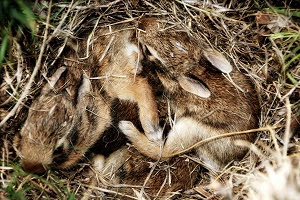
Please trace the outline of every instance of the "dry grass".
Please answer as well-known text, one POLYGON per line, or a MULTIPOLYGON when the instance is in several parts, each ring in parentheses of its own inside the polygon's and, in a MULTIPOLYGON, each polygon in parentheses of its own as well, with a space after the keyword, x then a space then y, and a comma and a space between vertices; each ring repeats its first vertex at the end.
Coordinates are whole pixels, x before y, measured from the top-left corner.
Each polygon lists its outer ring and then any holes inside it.
MULTIPOLYGON (((225 54, 235 67, 249 75, 256 85, 261 103, 260 129, 256 134, 260 136, 255 144, 249 144, 241 141, 236 144, 249 146, 251 152, 240 163, 235 163, 216 176, 209 186, 201 184, 197 185, 192 192, 181 192, 172 195, 178 198, 187 199, 193 198, 201 199, 295 199, 300 196, 300 166, 299 161, 300 145, 299 141, 300 105, 300 36, 299 11, 288 6, 297 7, 297 3, 278 5, 263 1, 259 3, 251 0, 241 1, 227 1, 227 4, 206 1, 197 3, 188 3, 197 1, 140 1, 136 0, 128 1, 114 0, 116 1, 71 1, 66 3, 42 1, 32 5, 35 14, 39 17, 36 21, 38 25, 34 40, 26 30, 9 38, 11 47, 6 60, 2 63, 0 79, 0 165, 0 198, 19 199, 37 199, 41 198, 58 199, 72 199, 81 197, 86 190, 90 181, 87 172, 90 168, 90 161, 86 159, 69 171, 53 171, 42 177, 35 175, 26 174, 20 167, 12 146, 13 137, 20 129, 25 119, 28 108, 31 102, 37 95, 48 73, 61 64, 60 56, 70 39, 76 39, 81 33, 111 24, 127 22, 144 15, 163 15, 168 17, 171 23, 182 25, 182 30, 202 39, 225 54)), ((114 192, 105 188, 92 186, 91 198, 101 197, 114 192)), ((90 41, 94 34, 89 37, 90 41)))

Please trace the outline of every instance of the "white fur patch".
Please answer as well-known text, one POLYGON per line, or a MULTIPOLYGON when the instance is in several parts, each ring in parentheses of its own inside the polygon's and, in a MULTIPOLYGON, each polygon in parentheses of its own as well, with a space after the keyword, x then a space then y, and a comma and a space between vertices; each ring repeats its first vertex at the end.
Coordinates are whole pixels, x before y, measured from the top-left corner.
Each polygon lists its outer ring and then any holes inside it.
POLYGON ((62 125, 62 127, 65 127, 67 125, 67 121, 65 121, 62 125))
POLYGON ((175 44, 179 50, 180 50, 186 53, 187 55, 188 52, 187 51, 182 44, 177 41, 176 40, 175 44))
MULTIPOLYGON (((62 138, 59 139, 56 144, 55 148, 57 148, 62 145, 63 145, 64 149, 68 148, 69 144, 68 140, 67 139, 68 136, 72 128, 72 127, 67 130, 69 131, 66 131, 62 137, 62 138)), ((62 126, 63 127, 64 127, 67 125, 63 123, 62 126)))
POLYGON ((187 148, 196 141, 197 141, 200 129, 199 128, 199 123, 193 119, 183 117, 185 118, 180 118, 172 128, 170 132, 168 134, 168 142, 173 143, 171 144, 179 143, 182 148, 183 149, 187 148))
POLYGON ((31 132, 29 130, 28 134, 28 138, 32 140, 33 140, 33 138, 31 132))
POLYGON ((140 62, 143 56, 140 52, 138 47, 134 44, 129 42, 128 41, 125 48, 125 52, 128 57, 129 57, 129 61, 130 61, 133 67, 133 71, 130 73, 137 75, 135 74, 139 74, 142 70, 142 66, 140 62), (136 57, 135 58, 135 53, 138 56, 136 57))
POLYGON ((66 135, 57 141, 55 148, 57 148, 66 143, 67 136, 66 138, 67 134, 66 133, 66 135))
POLYGON ((127 43, 125 53, 126 51, 127 56, 130 56, 134 53, 138 53, 137 54, 139 53, 139 49, 138 48, 135 44, 131 43, 127 43))
POLYGON ((57 105, 56 103, 49 111, 48 113, 48 117, 51 117, 52 116, 57 105))
POLYGON ((103 169, 105 164, 105 157, 103 155, 100 154, 96 155, 93 159, 93 165, 95 169, 99 172, 102 172, 103 169))
POLYGON ((150 46, 146 45, 151 54, 163 64, 166 62, 160 57, 159 56, 156 50, 153 50, 155 49, 150 46))

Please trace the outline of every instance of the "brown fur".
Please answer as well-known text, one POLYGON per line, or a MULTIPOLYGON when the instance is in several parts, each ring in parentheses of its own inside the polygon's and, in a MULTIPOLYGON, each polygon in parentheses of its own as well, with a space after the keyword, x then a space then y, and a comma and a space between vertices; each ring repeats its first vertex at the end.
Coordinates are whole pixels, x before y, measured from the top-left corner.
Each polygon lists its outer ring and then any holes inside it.
POLYGON ((199 68, 198 63, 199 59, 203 57, 202 50, 205 46, 200 44, 197 40, 190 36, 186 32, 180 31, 182 28, 178 26, 173 28, 162 31, 162 29, 167 28, 167 24, 162 21, 165 19, 149 18, 142 18, 139 23, 139 28, 146 32, 140 32, 139 39, 142 44, 147 48, 151 48, 157 52, 162 61, 151 58, 160 64, 163 63, 161 69, 163 71, 170 76, 177 78, 180 75, 193 72, 194 69, 196 68, 204 70, 204 68, 199 68))
MULTIPOLYGON (((137 148, 140 152, 154 159, 163 158, 168 158, 174 153, 181 151, 204 139, 224 133, 247 130, 258 127, 259 104, 255 89, 250 80, 245 75, 234 69, 230 74, 234 83, 243 89, 244 93, 238 89, 231 83, 218 71, 214 67, 204 55, 214 53, 210 49, 207 53, 201 46, 200 42, 190 38, 184 33, 168 31, 163 32, 159 30, 158 22, 153 23, 152 17, 149 29, 149 24, 143 27, 146 31, 145 36, 141 35, 142 44, 149 45, 156 51, 158 59, 154 59, 155 63, 149 64, 153 67, 147 67, 144 63, 144 70, 151 69, 147 74, 150 82, 158 78, 163 86, 164 94, 159 97, 158 102, 164 101, 169 103, 171 112, 176 118, 174 126, 168 134, 162 150, 160 144, 150 141, 129 122, 121 122, 120 127, 130 140, 137 148), (178 82, 178 77, 183 74, 199 82, 204 82, 211 92, 210 98, 201 98, 183 89, 178 82), (187 52, 179 50, 174 45, 178 39, 187 52), (160 57, 163 61, 159 60, 160 57)), ((220 170, 229 163, 234 160, 240 160, 248 150, 234 145, 234 141, 238 139, 253 141, 255 137, 247 135, 228 138, 224 138, 211 142, 196 149, 197 155, 212 166, 215 170, 220 170)))
MULTIPOLYGON (((142 67, 140 61, 143 55, 138 48, 137 41, 135 37, 135 30, 127 24, 113 27, 111 33, 108 28, 100 29, 95 32, 96 36, 92 51, 97 53, 93 53, 89 61, 89 62, 93 76, 101 77, 97 83, 99 89, 105 91, 109 97, 113 99, 118 98, 121 100, 128 100, 137 103, 139 110, 139 118, 146 135, 150 137, 155 137, 156 134, 160 134, 160 129, 158 125, 159 121, 157 110, 157 105, 151 87, 148 83, 146 78, 138 76, 142 67), (131 46, 136 46, 136 51, 129 50, 131 46)), ((86 48, 86 44, 79 44, 79 52, 83 52, 86 48)))
POLYGON ((111 120, 111 126, 105 130, 103 134, 91 149, 94 153, 101 154, 105 156, 109 156, 112 152, 116 151, 126 144, 128 141, 126 137, 118 127, 119 122, 122 120, 131 121, 138 129, 142 131, 143 130, 140 123, 138 115, 138 108, 136 104, 128 101, 120 101, 119 99, 115 99, 111 104, 110 106, 111 120))
MULTIPOLYGON (((23 167, 31 172, 38 172, 45 166, 55 164, 59 167, 67 167, 73 165, 95 142, 111 124, 111 103, 114 98, 130 100, 137 102, 141 124, 148 137, 141 133, 131 124, 122 122, 120 127, 141 153, 155 159, 161 158, 168 158, 172 153, 180 151, 205 138, 227 132, 250 129, 257 127, 258 103, 254 88, 249 79, 235 69, 231 75, 235 83, 245 90, 245 93, 238 91, 208 60, 203 58, 205 49, 201 48, 201 44, 184 33, 178 33, 166 32, 166 34, 141 34, 141 43, 143 47, 151 45, 163 60, 153 59, 153 55, 146 55, 142 73, 137 69, 138 76, 134 74, 139 61, 136 54, 124 56, 124 41, 128 39, 137 45, 133 31, 120 31, 113 28, 115 39, 106 53, 105 49, 111 40, 111 36, 102 36, 108 33, 108 30, 95 31, 97 38, 94 43, 92 53, 85 64, 70 61, 66 62, 70 69, 58 82, 55 86, 56 92, 52 90, 46 90, 32 106, 27 120, 21 132, 21 138, 16 137, 15 145, 24 159, 23 167), (213 95, 205 99, 188 92, 181 87, 178 81, 178 76, 186 76, 205 83, 213 95), (151 135, 159 130, 157 109, 153 94, 148 82, 152 84, 158 105, 159 114, 162 122, 171 128, 161 152, 159 143, 150 141, 151 135), (95 76, 108 77, 98 80, 91 80, 91 89, 88 94, 80 92, 79 86, 84 84, 82 77, 83 72, 91 77, 95 76), (181 136, 177 137, 168 118, 168 104, 170 108, 171 116, 176 116, 175 126, 183 120, 188 120, 187 124, 183 123, 183 131, 177 133, 181 136), (63 146, 63 153, 55 154, 57 142, 68 130, 72 130, 63 146), (182 51, 174 43, 178 38, 186 51, 182 51), (50 108, 57 104, 52 116, 48 117, 50 108), (62 127, 66 120, 68 125, 62 127), (107 55, 101 60, 103 53, 107 55), (32 136, 33 140, 28 136, 30 132, 32 136), (70 114, 76 117, 69 118, 70 114), (70 94, 65 91, 67 87, 70 94), (122 35, 127 39, 123 40, 122 35), (151 36, 148 41, 147 36, 151 36), (125 77, 115 77, 120 75, 125 77)), ((254 137, 240 136, 235 138, 225 138, 208 144, 196 149, 197 155, 207 161, 216 169, 221 169, 230 162, 239 159, 245 155, 246 149, 234 146, 234 140, 239 139, 253 141, 254 137)), ((149 172, 145 157, 140 156, 137 152, 133 152, 128 161, 116 159, 117 164, 122 166, 117 174, 118 182, 129 184, 142 184, 149 172), (137 175, 144 177, 139 179, 137 175)), ((186 189, 191 187, 195 182, 197 174, 191 176, 191 184, 186 185, 186 177, 190 177, 189 165, 181 157, 175 157, 165 162, 175 166, 174 176, 179 177, 175 184, 170 187, 164 187, 161 194, 179 189, 186 189)), ((157 175, 152 177, 146 186, 150 187, 147 191, 153 195, 157 193, 165 178, 165 171, 159 171, 157 175)), ((69 60, 78 60, 76 54, 73 52, 68 55, 69 60)), ((79 54, 84 51, 86 45, 84 42, 79 44, 79 54)), ((111 157, 119 158, 115 153, 111 157)), ((123 159, 127 157, 120 153, 123 159)))
POLYGON ((87 46, 86 41, 79 42, 77 52, 69 51, 66 55, 65 63, 69 69, 58 77, 55 85, 46 84, 37 100, 31 105, 27 119, 22 129, 20 134, 16 136, 14 145, 22 160, 22 165, 24 169, 30 172, 36 172, 43 171, 43 167, 55 165, 62 168, 69 167, 78 161, 84 154, 98 139, 109 126, 111 122, 110 109, 109 107, 113 99, 118 98, 131 101, 136 102, 139 108, 139 115, 142 126, 144 130, 148 135, 155 134, 159 131, 157 107, 153 94, 146 78, 133 75, 136 67, 140 65, 138 57, 138 49, 131 46, 137 45, 132 30, 122 30, 124 26, 117 26, 113 28, 114 34, 110 34, 107 29, 99 30, 95 31, 97 36, 92 45, 94 49, 90 49, 91 54, 86 60, 80 61, 77 56, 81 54, 85 51, 87 46), (102 79, 89 81, 87 78, 83 79, 82 75, 92 77, 107 77, 102 79))
MULTIPOLYGON (((114 98, 129 100, 136 102, 139 108, 139 115, 142 126, 148 136, 158 131, 158 119, 157 106, 152 91, 151 86, 148 84, 147 79, 139 76, 135 76, 135 72, 139 72, 140 64, 138 58, 143 56, 141 52, 139 56, 136 52, 129 55, 125 54, 128 47, 126 43, 130 42, 136 46, 138 46, 137 41, 134 37, 134 30, 124 30, 111 35, 116 37, 111 44, 111 48, 107 52, 108 56, 105 57, 99 64, 98 72, 99 76, 108 76, 108 78, 99 81, 108 95, 114 98), (116 78, 113 76, 127 76, 124 78, 116 78), (131 59, 124 59, 124 57, 128 57, 131 59), (127 36, 127 40, 123 38, 127 36)), ((96 44, 94 48, 97 53, 97 57, 99 60, 101 55, 105 52, 102 44, 96 44)), ((100 35, 107 34, 107 30, 101 30, 96 34, 100 37, 96 40, 106 40, 100 35)), ((117 28, 117 30, 123 28, 123 26, 117 28)))
MULTIPOLYGON (((238 89, 203 56, 203 49, 196 50, 199 57, 189 58, 195 54, 176 56, 169 56, 174 48, 161 48, 171 43, 168 39, 183 38, 180 33, 170 33, 173 38, 167 33, 158 36, 159 41, 147 41, 153 46, 158 45, 158 53, 163 51, 164 64, 150 55, 143 60, 143 69, 141 76, 147 77, 148 81, 152 86, 158 105, 160 119, 167 135, 165 143, 162 147, 157 143, 151 141, 127 122, 121 122, 120 127, 139 151, 123 148, 110 155, 106 160, 101 171, 112 184, 143 185, 151 170, 150 164, 155 162, 152 158, 157 159, 161 158, 165 161, 159 163, 155 168, 146 185, 145 192, 155 198, 160 188, 159 198, 171 192, 190 189, 196 184, 199 173, 199 166, 192 162, 186 162, 184 158, 177 156, 169 158, 172 154, 185 149, 206 138, 228 132, 252 129, 258 126, 259 105, 255 89, 249 78, 235 69, 230 74, 235 84, 244 90, 244 93, 238 89), (210 98, 201 98, 183 89, 180 85, 177 78, 183 74, 206 84, 211 92, 210 98), (160 168, 165 165, 174 167, 171 173, 176 179, 171 185, 163 185, 168 173, 160 168), (170 124, 169 117, 175 118, 175 126, 182 120, 190 120, 187 124, 183 123, 181 129, 177 132, 178 136, 174 133, 174 124, 170 124), (141 156, 139 152, 149 157, 141 156), (189 68, 184 66, 192 64, 189 68), (170 114, 168 110, 168 104, 170 108, 170 114), (196 171, 192 172, 193 167, 196 171)), ((239 139, 253 141, 255 137, 247 135, 216 140, 195 149, 196 154, 215 170, 220 170, 226 165, 235 160, 239 160, 248 152, 246 148, 235 146, 234 142, 239 139)), ((133 189, 123 188, 114 189, 121 193, 134 195, 133 189)), ((185 37, 184 43, 196 42, 189 37, 185 37)), ((141 33, 140 37, 142 46, 146 44, 141 33)), ((201 46, 199 42, 194 46, 201 46)))
MULTIPOLYGON (((128 187, 124 187, 110 188, 122 194, 136 196, 130 186, 139 186, 134 190, 140 192, 142 187, 144 188, 144 192, 152 198, 157 197, 161 198, 165 196, 171 195, 172 192, 180 191, 184 191, 193 187, 197 181, 201 168, 199 164, 185 157, 175 157, 167 161, 155 162, 155 161, 140 154, 136 149, 129 147, 123 147, 109 156, 106 160, 105 166, 106 168, 102 171, 105 178, 112 184, 124 184, 128 187), (149 179, 147 179, 149 175, 149 179)), ((121 197, 126 199, 124 196, 120 195, 121 197)))
POLYGON ((35 102, 31 105, 27 119, 22 129, 20 134, 16 135, 14 145, 22 160, 22 166, 25 170, 33 173, 43 171, 45 167, 49 166, 66 167, 73 165, 76 161, 82 157, 87 150, 98 138, 110 124, 109 106, 102 100, 102 96, 96 91, 85 91, 89 93, 82 93, 78 92, 78 99, 75 95, 70 95, 62 85, 67 82, 68 78, 72 72, 69 71, 61 78, 55 86, 55 91, 48 88, 48 84, 45 86, 41 94, 35 102), (63 141, 60 146, 56 146, 59 140, 63 141), (66 139, 62 139, 65 135, 66 139))

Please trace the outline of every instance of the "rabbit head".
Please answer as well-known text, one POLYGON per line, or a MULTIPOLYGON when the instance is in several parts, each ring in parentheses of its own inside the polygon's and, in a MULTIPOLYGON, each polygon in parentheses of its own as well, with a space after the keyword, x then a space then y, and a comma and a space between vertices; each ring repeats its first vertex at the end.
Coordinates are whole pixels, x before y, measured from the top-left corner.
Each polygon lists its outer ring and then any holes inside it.
MULTIPOLYGON (((207 98, 211 95, 205 84, 204 84, 188 76, 194 73, 195 70, 204 72, 207 68, 211 69, 213 67, 225 73, 229 73, 232 71, 232 67, 223 54, 211 48, 206 44, 201 42, 184 31, 179 31, 172 28, 165 28, 167 23, 157 18, 142 18, 139 24, 139 28, 143 30, 139 38, 145 53, 149 60, 156 62, 159 70, 166 74, 172 79, 177 80, 182 88, 187 91, 197 95, 203 98, 207 98)), ((176 26, 177 28, 181 28, 176 26)))

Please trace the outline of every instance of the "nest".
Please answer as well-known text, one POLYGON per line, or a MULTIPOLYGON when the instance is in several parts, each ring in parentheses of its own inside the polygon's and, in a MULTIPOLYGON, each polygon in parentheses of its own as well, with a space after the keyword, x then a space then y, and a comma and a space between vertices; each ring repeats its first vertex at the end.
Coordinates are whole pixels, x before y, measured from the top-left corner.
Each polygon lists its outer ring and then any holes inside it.
MULTIPOLYGON (((97 28, 133 21, 143 16, 163 16, 169 20, 171 24, 180 25, 181 30, 202 39, 229 58, 233 66, 249 76, 255 84, 261 101, 261 110, 259 136, 255 144, 239 143, 249 147, 251 151, 241 162, 235 163, 218 174, 211 183, 201 181, 190 191, 175 191, 168 197, 187 199, 204 199, 208 198, 219 199, 227 198, 232 199, 265 199, 269 198, 292 199, 300 195, 299 133, 300 113, 300 85, 299 49, 300 43, 299 10, 287 9, 286 4, 284 9, 274 8, 266 2, 257 3, 249 0, 243 2, 235 1, 226 1, 222 3, 207 1, 188 0, 162 1, 126 0, 100 1, 73 1, 63 3, 59 2, 45 1, 30 5, 37 18, 33 39, 30 32, 26 30, 10 37, 10 50, 5 61, 2 65, 0 79, 1 86, 0 91, 0 153, 0 196, 10 198, 36 198, 63 199, 81 197, 97 198, 104 197, 108 194, 116 195, 115 191, 108 189, 96 181, 92 186, 87 172, 91 167, 89 160, 85 159, 73 168, 67 171, 49 171, 47 175, 43 177, 27 174, 21 169, 12 144, 14 135, 19 132, 24 122, 31 103, 38 95, 46 77, 62 63, 61 57, 66 50, 67 45, 70 40, 76 40, 86 33, 93 37, 93 31, 97 28)), ((133 188, 138 194, 139 189, 133 188)))

